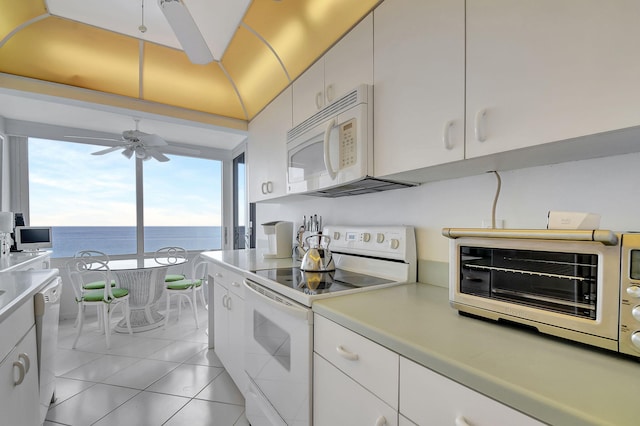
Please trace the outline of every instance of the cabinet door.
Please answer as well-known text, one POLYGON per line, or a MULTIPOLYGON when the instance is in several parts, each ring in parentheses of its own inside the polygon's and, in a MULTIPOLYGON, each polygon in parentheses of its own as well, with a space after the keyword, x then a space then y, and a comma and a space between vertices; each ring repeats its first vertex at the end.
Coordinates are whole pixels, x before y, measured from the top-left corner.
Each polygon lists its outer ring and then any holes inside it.
POLYGON ((244 301, 237 294, 230 292, 228 305, 229 313, 229 346, 230 354, 232 358, 229 364, 225 366, 227 370, 241 392, 245 394, 247 387, 247 380, 244 371, 244 355, 245 357, 244 344, 245 333, 244 324, 244 301))
POLYGON ((305 120, 325 106, 324 99, 324 57, 321 58, 296 79, 292 85, 293 95, 292 93, 293 103, 293 127, 305 120))
POLYGON ((383 425, 387 426, 398 425, 397 412, 328 362, 319 355, 314 354, 313 406, 313 422, 314 426, 355 425, 383 425))
POLYGON ((515 2, 510 0, 467 0, 467 125, 466 129, 467 157, 474 157, 638 125, 640 121, 640 83, 640 56, 638 52, 640 4, 637 0, 523 0, 515 2))
POLYGON ((38 376, 36 340, 35 325, 30 330, 16 347, 9 354, 0 365, 0 413, 2 413, 2 424, 11 425, 36 425, 40 423, 38 376), (14 366, 14 362, 21 362, 25 367, 24 375, 20 372, 19 368, 14 366), (15 384, 20 377, 24 378, 20 384, 15 384))
POLYGON ((464 151, 464 0, 385 0, 374 12, 374 119, 374 174, 378 177, 463 159, 464 151))
POLYGON ((225 366, 230 357, 228 329, 229 325, 227 304, 228 296, 228 292, 226 288, 214 280, 213 304, 214 326, 214 350, 225 366))
POLYGON ((291 88, 287 88, 275 99, 257 116, 249 124, 249 139, 247 151, 247 159, 248 189, 250 203, 286 195, 286 133, 292 126, 292 107, 291 88))
POLYGON ((324 103, 329 104, 352 90, 361 84, 373 84, 373 14, 369 14, 331 49, 324 56, 324 103))
POLYGON ((431 424, 436 425, 464 425, 485 426, 500 425, 543 426, 540 422, 438 374, 412 361, 400 357, 400 413, 407 418, 419 425, 431 424))

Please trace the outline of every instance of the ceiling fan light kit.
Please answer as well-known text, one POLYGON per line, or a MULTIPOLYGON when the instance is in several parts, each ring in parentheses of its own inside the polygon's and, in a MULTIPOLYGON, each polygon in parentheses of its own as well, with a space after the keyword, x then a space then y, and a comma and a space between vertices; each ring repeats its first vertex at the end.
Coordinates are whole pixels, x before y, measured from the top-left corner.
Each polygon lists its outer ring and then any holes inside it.
POLYGON ((206 64, 212 62, 214 59, 204 39, 186 6, 182 0, 158 0, 159 6, 189 59, 193 64, 206 64))

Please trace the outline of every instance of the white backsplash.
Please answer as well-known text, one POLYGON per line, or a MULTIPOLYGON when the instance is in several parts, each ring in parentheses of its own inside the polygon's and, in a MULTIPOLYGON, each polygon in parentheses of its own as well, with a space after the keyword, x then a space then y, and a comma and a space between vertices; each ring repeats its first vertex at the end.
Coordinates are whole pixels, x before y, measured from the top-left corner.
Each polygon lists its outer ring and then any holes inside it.
MULTIPOLYGON (((448 263, 448 240, 441 235, 442 227, 481 227, 483 220, 489 219, 496 187, 496 177, 490 173, 463 178, 427 183, 418 187, 372 194, 332 199, 306 197, 274 203, 258 203, 257 208, 258 224, 273 220, 289 220, 294 222, 294 230, 300 225, 304 214, 315 213, 323 216, 324 224, 410 225, 415 226, 419 259, 448 263)), ((602 215, 600 228, 621 231, 640 231, 640 153, 501 172, 502 188, 497 207, 497 217, 504 220, 505 228, 545 228, 548 210, 593 212, 602 215)), ((263 230, 258 227, 257 237, 258 247, 267 241, 263 230)))

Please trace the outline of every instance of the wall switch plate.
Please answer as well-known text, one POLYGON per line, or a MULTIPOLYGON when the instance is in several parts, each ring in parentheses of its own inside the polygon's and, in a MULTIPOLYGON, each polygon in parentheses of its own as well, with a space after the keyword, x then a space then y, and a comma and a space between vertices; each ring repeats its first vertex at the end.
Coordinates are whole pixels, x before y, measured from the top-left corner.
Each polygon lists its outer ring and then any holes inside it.
MULTIPOLYGON (((492 228, 492 220, 490 219, 486 219, 482 220, 482 228, 492 228)), ((502 219, 496 219, 496 224, 495 229, 500 229, 504 228, 504 220, 502 219)))

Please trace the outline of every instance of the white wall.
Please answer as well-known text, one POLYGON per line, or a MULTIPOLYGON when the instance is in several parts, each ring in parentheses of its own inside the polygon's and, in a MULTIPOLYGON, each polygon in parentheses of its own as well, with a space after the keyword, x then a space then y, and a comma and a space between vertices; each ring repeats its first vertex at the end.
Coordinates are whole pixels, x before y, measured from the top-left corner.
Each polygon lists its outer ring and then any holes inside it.
MULTIPOLYGON (((481 227, 483 219, 490 219, 493 200, 496 189, 496 177, 492 174, 484 174, 471 177, 428 183, 415 188, 333 199, 306 198, 297 200, 257 204, 257 224, 273 220, 292 220, 295 229, 301 224, 302 216, 315 213, 323 216, 325 224, 399 224, 412 225, 416 228, 418 259, 444 262, 448 261, 448 240, 440 234, 443 227, 481 227)), ((591 212, 601 214, 601 228, 619 231, 640 230, 640 154, 628 154, 617 156, 502 172, 502 188, 497 207, 497 217, 504 219, 506 228, 545 228, 548 210, 591 212)), ((262 229, 258 226, 258 247, 264 246, 266 239, 262 229)))

